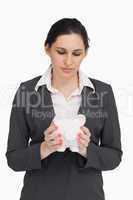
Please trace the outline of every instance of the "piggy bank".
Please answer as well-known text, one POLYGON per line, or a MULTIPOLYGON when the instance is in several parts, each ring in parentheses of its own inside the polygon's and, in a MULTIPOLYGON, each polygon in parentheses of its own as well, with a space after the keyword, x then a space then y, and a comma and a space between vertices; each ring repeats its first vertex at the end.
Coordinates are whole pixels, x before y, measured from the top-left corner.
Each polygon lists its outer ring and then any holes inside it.
POLYGON ((65 151, 66 148, 69 147, 71 151, 75 152, 79 152, 78 145, 76 139, 78 133, 83 131, 79 127, 84 125, 86 121, 86 117, 82 114, 79 114, 74 117, 70 118, 60 118, 56 116, 55 117, 53 120, 54 124, 58 126, 58 127, 55 132, 60 132, 62 135, 63 141, 62 145, 57 151, 61 152, 65 151))

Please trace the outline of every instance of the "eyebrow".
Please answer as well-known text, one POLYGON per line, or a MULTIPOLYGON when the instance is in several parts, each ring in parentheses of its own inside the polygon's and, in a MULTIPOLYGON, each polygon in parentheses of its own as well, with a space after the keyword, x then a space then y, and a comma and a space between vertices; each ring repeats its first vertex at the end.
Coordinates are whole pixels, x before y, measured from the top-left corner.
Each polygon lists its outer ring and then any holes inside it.
MULTIPOLYGON (((62 47, 56 47, 57 49, 64 50, 68 50, 62 47)), ((83 49, 73 49, 75 50, 71 50, 74 51, 83 51, 83 49)))

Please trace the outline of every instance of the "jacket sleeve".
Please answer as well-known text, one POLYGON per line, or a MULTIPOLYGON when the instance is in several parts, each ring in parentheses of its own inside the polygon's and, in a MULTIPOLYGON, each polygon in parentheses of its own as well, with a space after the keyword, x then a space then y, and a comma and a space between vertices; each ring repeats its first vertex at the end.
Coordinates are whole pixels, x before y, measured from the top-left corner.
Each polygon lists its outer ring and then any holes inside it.
POLYGON ((9 132, 7 146, 6 155, 8 166, 15 171, 22 171, 34 169, 39 169, 41 168, 41 164, 40 147, 41 142, 39 143, 34 144, 30 146, 28 145, 29 137, 29 131, 30 131, 26 121, 25 114, 26 114, 25 111, 24 106, 18 105, 20 104, 20 100, 22 100, 22 83, 21 83, 16 93, 14 98, 12 107, 11 111, 9 127, 9 132))
POLYGON ((104 120, 104 126, 101 133, 100 144, 101 145, 98 145, 92 141, 89 144, 87 148, 87 156, 86 158, 82 156, 78 157, 78 161, 79 169, 84 170, 82 169, 89 168, 89 167, 94 168, 98 170, 111 170, 115 168, 120 164, 123 152, 122 153, 121 144, 121 136, 118 115, 116 104, 112 88, 109 84, 108 93, 105 104, 104 103, 105 110, 107 115, 104 120))

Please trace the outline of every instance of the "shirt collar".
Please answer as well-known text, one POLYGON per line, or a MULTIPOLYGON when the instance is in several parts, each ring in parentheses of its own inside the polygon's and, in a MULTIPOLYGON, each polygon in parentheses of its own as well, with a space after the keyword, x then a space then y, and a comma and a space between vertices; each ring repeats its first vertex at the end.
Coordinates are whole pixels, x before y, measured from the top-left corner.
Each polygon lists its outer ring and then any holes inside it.
MULTIPOLYGON (((35 87, 36 92, 37 91, 39 87, 43 85, 47 85, 47 87, 51 92, 55 93, 57 90, 51 86, 51 76, 52 66, 53 68, 52 64, 51 64, 44 73, 41 77, 37 83, 35 87)), ((79 83, 80 93, 84 86, 85 86, 89 87, 93 89, 93 93, 95 93, 95 88, 92 82, 84 72, 80 69, 79 70, 79 83)))

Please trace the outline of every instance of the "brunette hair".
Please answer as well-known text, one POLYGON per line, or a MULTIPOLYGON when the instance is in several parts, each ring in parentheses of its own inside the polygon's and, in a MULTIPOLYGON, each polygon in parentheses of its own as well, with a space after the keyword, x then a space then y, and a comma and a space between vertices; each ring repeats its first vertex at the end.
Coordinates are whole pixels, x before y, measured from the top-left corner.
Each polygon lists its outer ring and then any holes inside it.
POLYGON ((62 35, 75 33, 80 35, 83 41, 85 48, 86 51, 89 47, 89 44, 90 40, 88 36, 87 32, 85 28, 81 23, 80 21, 75 18, 63 18, 53 24, 50 29, 47 35, 44 45, 45 45, 46 47, 47 43, 50 48, 52 45, 56 40, 58 36, 62 35))

